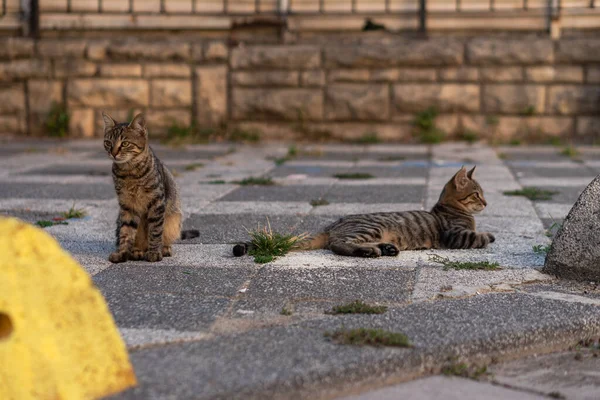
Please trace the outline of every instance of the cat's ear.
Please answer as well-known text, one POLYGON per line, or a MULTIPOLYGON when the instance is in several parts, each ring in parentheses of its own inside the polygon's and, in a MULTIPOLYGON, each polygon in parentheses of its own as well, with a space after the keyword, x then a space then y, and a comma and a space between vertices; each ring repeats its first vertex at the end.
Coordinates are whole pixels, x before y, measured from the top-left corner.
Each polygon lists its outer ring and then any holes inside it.
POLYGON ((453 181, 455 186, 458 190, 462 190, 463 189, 467 186, 468 182, 467 172, 464 166, 462 166, 460 170, 457 172, 453 178, 453 181))
POLYGON ((467 172, 467 176, 469 179, 473 179, 473 175, 475 171, 476 167, 475 165, 472 169, 467 172))
POLYGON ((129 125, 129 128, 131 128, 139 132, 145 136, 147 132, 146 127, 146 120, 142 113, 136 115, 129 125))
POLYGON ((104 123, 104 130, 106 131, 113 128, 117 123, 116 121, 105 112, 103 110, 102 115, 104 123))

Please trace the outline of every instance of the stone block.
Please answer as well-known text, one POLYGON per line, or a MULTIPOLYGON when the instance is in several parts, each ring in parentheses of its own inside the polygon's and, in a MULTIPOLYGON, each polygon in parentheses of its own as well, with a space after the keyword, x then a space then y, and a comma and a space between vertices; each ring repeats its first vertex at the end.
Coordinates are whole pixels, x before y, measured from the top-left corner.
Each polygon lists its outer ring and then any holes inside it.
POLYGON ((54 76, 57 78, 88 77, 96 75, 97 71, 97 65, 93 62, 81 59, 74 60, 70 59, 55 59, 54 62, 54 76))
POLYGON ((190 66, 182 64, 146 64, 143 68, 143 76, 149 78, 159 77, 178 78, 191 78, 191 70, 190 66))
POLYGON ((321 55, 319 47, 307 46, 250 46, 246 47, 238 47, 232 50, 231 59, 231 64, 234 69, 273 68, 288 69, 304 69, 317 68, 321 66, 321 55))
POLYGON ((191 56, 192 60, 198 62, 202 62, 204 57, 203 52, 204 45, 201 43, 193 43, 191 46, 191 56))
POLYGON ((389 89, 387 85, 378 85, 370 84, 366 85, 356 84, 342 84, 327 86, 325 101, 325 117, 329 120, 385 120, 389 118, 390 111, 389 89))
POLYGON ((67 88, 67 100, 69 107, 95 108, 126 107, 144 107, 149 105, 149 91, 148 82, 140 80, 118 79, 76 79, 69 81, 67 88))
POLYGON ((399 39, 359 45, 342 45, 330 46, 325 49, 325 66, 332 68, 360 68, 365 67, 382 68, 398 66, 429 66, 454 65, 462 63, 464 54, 464 46, 458 39, 432 38, 425 40, 399 39))
POLYGON ((479 79, 479 69, 472 67, 467 67, 463 66, 461 67, 453 67, 443 68, 439 70, 439 76, 440 80, 445 81, 473 82, 478 81, 479 79))
POLYGON ((517 82, 523 80, 523 69, 520 67, 485 67, 480 70, 481 77, 483 81, 492 82, 517 82))
POLYGON ((91 60, 98 61, 104 60, 107 55, 107 49, 109 42, 107 41, 94 41, 89 43, 88 42, 87 51, 87 58, 91 60))
POLYGON ((5 81, 15 79, 40 78, 50 77, 51 73, 51 65, 48 60, 32 59, 23 59, 21 60, 14 60, 10 62, 0 64, 0 81, 5 81))
POLYGON ((116 59, 129 59, 139 61, 143 59, 156 60, 190 60, 191 53, 190 44, 182 41, 160 41, 156 42, 131 40, 114 43, 109 44, 107 51, 109 56, 116 59))
POLYGON ((370 71, 366 69, 342 69, 338 70, 333 70, 329 71, 327 79, 329 83, 349 82, 368 82, 370 78, 370 71))
POLYGON ((13 115, 8 116, 0 116, 0 134, 10 134, 19 133, 24 131, 25 125, 20 117, 13 115))
POLYGON ((321 87, 325 85, 325 72, 321 70, 310 70, 308 71, 302 71, 301 76, 302 86, 309 87, 321 87))
MULTIPOLYGON (((574 122, 572 118, 564 117, 531 117, 505 116, 497 118, 497 122, 493 124, 489 123, 489 117, 480 119, 480 123, 489 138, 498 143, 508 143, 511 139, 516 138, 526 142, 546 144, 549 139, 555 137, 566 138, 570 136, 574 128, 574 122)), ((463 116, 463 125, 468 126, 467 118, 463 116)))
POLYGON ((226 43, 222 42, 210 42, 205 45, 204 50, 204 60, 210 62, 223 62, 228 60, 229 54, 229 49, 226 43))
POLYGON ((227 77, 228 71, 228 66, 218 66, 205 66, 196 68, 195 72, 196 76, 196 104, 197 108, 196 113, 200 126, 216 126, 228 118, 228 81, 227 77))
POLYGON ((597 114, 600 109, 600 86, 560 85, 549 87, 549 102, 550 112, 562 115, 581 114, 597 114))
POLYGON ((490 65, 533 64, 552 63, 554 60, 554 52, 552 39, 523 39, 487 38, 483 37, 470 40, 467 44, 467 59, 471 64, 490 65))
POLYGON ((600 83, 600 66, 591 66, 587 68, 586 77, 586 82, 591 83, 600 83))
POLYGON ((486 113, 511 113, 515 114, 532 113, 543 113, 545 110, 545 87, 540 85, 503 85, 485 85, 483 92, 483 106, 486 113))
POLYGON ((30 57, 34 55, 35 46, 35 42, 33 39, 16 37, 8 37, 0 40, 0 59, 10 59, 30 57))
POLYGON ((472 84, 398 84, 393 87, 394 97, 394 103, 396 111, 401 114, 405 112, 420 112, 430 107, 434 107, 441 112, 477 112, 479 109, 480 99, 479 86, 472 84))
POLYGON ((432 82, 436 81, 436 69, 418 68, 401 68, 399 69, 384 69, 372 70, 370 76, 370 81, 381 82, 395 82, 399 81, 404 82, 432 82))
POLYGON ((62 82, 55 81, 35 80, 30 80, 27 82, 28 94, 28 101, 29 111, 33 113, 48 113, 51 108, 53 103, 63 103, 63 86, 62 82))
POLYGON ((570 211, 552 242, 551 248, 546 257, 543 272, 567 279, 600 282, 600 248, 597 244, 597 233, 600 228, 598 217, 600 213, 600 175, 590 183, 582 193, 570 211))
POLYGON ((7 86, 0 86, 0 114, 10 114, 14 113, 23 112, 26 110, 25 103, 25 97, 24 84, 19 83, 7 86))
POLYGON ((232 73, 232 84, 239 86, 246 86, 250 87, 255 86, 298 86, 299 82, 299 73, 295 71, 261 71, 253 72, 241 71, 232 73))
POLYGON ((90 109, 74 109, 70 110, 69 131, 69 135, 73 137, 92 137, 95 135, 95 131, 94 110, 90 109))
POLYGON ((146 115, 151 136, 153 132, 160 133, 165 132, 170 127, 174 125, 183 126, 190 126, 192 121, 191 118, 191 113, 189 109, 173 109, 169 110, 152 110, 146 113, 146 115))
POLYGON ((151 106, 166 107, 184 107, 192 105, 192 85, 190 80, 153 80, 151 84, 151 106))
POLYGON ((43 39, 38 42, 38 51, 41 56, 46 57, 57 58, 70 57, 83 58, 85 54, 87 42, 84 40, 58 39, 43 39))
POLYGON ((600 39, 591 37, 586 38, 564 39, 557 42, 557 61, 567 63, 585 63, 600 62, 600 39))
POLYGON ((600 137, 600 117, 578 117, 576 126, 577 126, 576 136, 578 137, 578 141, 581 141, 587 143, 592 143, 600 137))
POLYGON ((534 82, 583 82, 583 68, 576 66, 539 66, 535 67, 530 67, 525 70, 527 80, 534 82))
POLYGON ((246 119, 250 120, 265 119, 274 119, 295 120, 299 119, 316 120, 321 120, 323 117, 323 95, 321 90, 317 89, 240 89, 234 88, 232 95, 232 114, 233 118, 239 120, 246 119))
POLYGON ((100 65, 100 75, 106 77, 142 77, 142 66, 139 64, 135 64, 108 64, 100 65))

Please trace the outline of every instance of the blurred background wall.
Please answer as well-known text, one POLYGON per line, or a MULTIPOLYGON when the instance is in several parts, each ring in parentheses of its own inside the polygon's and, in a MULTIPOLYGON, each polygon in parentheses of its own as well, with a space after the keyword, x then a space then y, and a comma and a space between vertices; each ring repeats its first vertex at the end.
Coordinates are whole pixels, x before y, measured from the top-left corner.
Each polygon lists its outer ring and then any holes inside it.
POLYGON ((68 135, 75 137, 101 136, 101 109, 124 121, 138 111, 146 111, 153 135, 192 128, 210 134, 235 128, 242 132, 255 132, 265 139, 320 139, 326 137, 352 140, 374 131, 382 140, 414 141, 415 125, 434 122, 448 138, 469 135, 497 142, 567 140, 592 144, 600 135, 600 8, 595 0, 107 0, 0 0, 0 133, 22 136, 68 135))

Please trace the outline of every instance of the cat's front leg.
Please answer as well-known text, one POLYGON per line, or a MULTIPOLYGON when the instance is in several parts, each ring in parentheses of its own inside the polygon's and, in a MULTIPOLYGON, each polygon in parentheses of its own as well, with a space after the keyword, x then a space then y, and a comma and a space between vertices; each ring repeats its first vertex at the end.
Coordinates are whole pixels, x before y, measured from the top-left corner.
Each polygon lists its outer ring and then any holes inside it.
POLYGON ((148 224, 148 249, 145 255, 145 260, 149 262, 157 262, 162 260, 163 256, 162 252, 163 248, 163 237, 165 217, 165 211, 166 209, 164 200, 156 200, 151 202, 148 212, 147 220, 148 224))
POLYGON ((117 221, 117 250, 109 255, 109 261, 113 263, 120 263, 131 259, 133 246, 140 219, 128 209, 121 208, 119 214, 117 221))
POLYGON ((484 248, 495 241, 494 235, 488 232, 476 232, 472 230, 457 228, 444 232, 442 238, 442 242, 447 249, 465 249, 484 248))

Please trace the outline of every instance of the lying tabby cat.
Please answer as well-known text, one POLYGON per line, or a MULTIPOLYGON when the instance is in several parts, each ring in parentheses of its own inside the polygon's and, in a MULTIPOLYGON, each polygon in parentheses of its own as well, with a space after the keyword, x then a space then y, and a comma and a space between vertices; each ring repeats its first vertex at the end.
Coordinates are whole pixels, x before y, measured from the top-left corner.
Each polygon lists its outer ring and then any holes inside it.
MULTIPOLYGON (((329 249, 338 255, 362 257, 396 256, 401 250, 415 250, 436 248, 441 249, 459 249, 482 248, 495 241, 494 235, 486 232, 475 232, 475 222, 473 215, 482 211, 487 205, 480 185, 473 178, 475 167, 467 172, 463 166, 445 186, 436 205, 429 211, 415 211, 362 214, 345 216, 325 228, 323 232, 302 242, 297 246, 296 250, 329 249)), ((234 246, 233 252, 235 256, 241 256, 247 253, 251 246, 250 242, 234 246)))
POLYGON ((177 188, 173 176, 157 157, 149 146, 146 122, 142 114, 138 114, 131 123, 119 123, 103 112, 104 126, 104 147, 113 160, 112 173, 120 207, 116 233, 117 239, 117 250, 109 256, 109 261, 116 263, 132 260, 145 260, 154 263, 172 255, 171 244, 181 237, 185 239, 199 236, 199 231, 181 231, 181 222, 182 216, 177 188))

